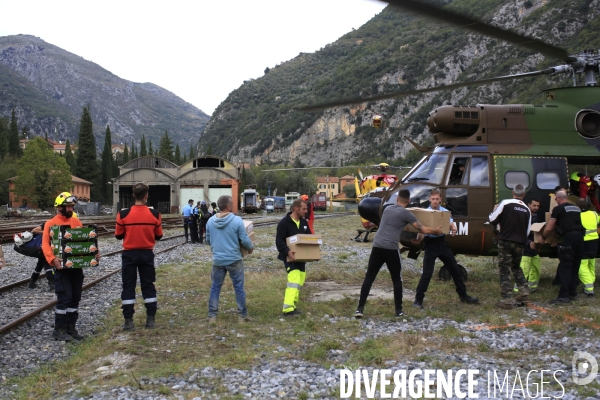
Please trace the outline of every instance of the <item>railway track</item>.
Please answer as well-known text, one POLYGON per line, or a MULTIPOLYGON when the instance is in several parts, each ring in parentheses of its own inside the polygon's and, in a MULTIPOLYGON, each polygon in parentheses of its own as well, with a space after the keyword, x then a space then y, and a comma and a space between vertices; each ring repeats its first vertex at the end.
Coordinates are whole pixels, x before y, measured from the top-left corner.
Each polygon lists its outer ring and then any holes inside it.
MULTIPOLYGON (((56 297, 54 293, 47 292, 45 293, 33 292, 25 298, 31 303, 22 303, 18 304, 18 308, 24 313, 6 323, 0 327, 0 335, 8 332, 17 327, 56 304, 56 297)), ((120 272, 120 269, 106 270, 102 270, 94 268, 87 268, 83 289, 84 291, 120 272)), ((8 292, 12 290, 20 290, 30 282, 29 278, 21 280, 0 287, 0 294, 8 292)), ((255 228, 271 226, 275 225, 279 222, 279 218, 267 221, 254 221, 255 228)), ((337 213, 336 214, 318 215, 314 219, 319 219, 345 216, 354 213, 337 213)), ((181 246, 182 242, 175 245, 155 251, 155 255, 166 252, 181 246)), ((185 235, 179 234, 163 238, 159 243, 169 240, 181 238, 185 235)), ((103 258, 114 256, 122 252, 121 250, 100 255, 103 258)), ((108 231, 106 234, 113 233, 108 231)), ((12 308, 17 306, 15 303, 12 308)), ((12 307, 5 307, 7 309, 12 307)))

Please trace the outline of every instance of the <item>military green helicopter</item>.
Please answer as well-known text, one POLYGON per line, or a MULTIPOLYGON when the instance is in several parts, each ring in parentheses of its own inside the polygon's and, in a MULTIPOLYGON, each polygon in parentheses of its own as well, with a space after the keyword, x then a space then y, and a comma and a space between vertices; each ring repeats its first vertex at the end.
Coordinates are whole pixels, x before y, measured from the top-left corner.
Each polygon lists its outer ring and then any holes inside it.
MULTIPOLYGON (((427 125, 434 138, 434 146, 419 149, 424 153, 423 158, 388 191, 364 197, 359 206, 360 216, 378 225, 384 207, 396 201, 398 191, 402 188, 409 189, 411 196, 411 207, 427 207, 430 192, 435 186, 441 190, 443 205, 451 211, 458 228, 458 236, 448 236, 448 242, 455 253, 479 256, 492 256, 498 254, 494 229, 488 222, 488 215, 499 201, 511 197, 511 189, 519 182, 527 188, 528 196, 541 199, 540 221, 544 221, 544 212, 549 211, 551 194, 557 186, 569 187, 569 166, 600 165, 600 89, 598 82, 600 54, 590 49, 570 56, 565 50, 532 38, 491 26, 448 10, 410 0, 387 0, 390 5, 466 28, 485 35, 534 50, 549 58, 558 59, 562 64, 542 70, 437 87, 348 99, 304 107, 308 111, 470 86, 540 75, 569 74, 573 76, 573 86, 545 90, 545 102, 539 105, 527 104, 459 106, 449 105, 441 106, 430 113, 427 125), (578 85, 577 75, 584 84, 578 85)), ((414 235, 405 231, 401 238, 401 244, 410 250, 408 256, 415 259, 420 250, 410 242, 414 235)), ((540 256, 555 257, 552 247, 546 244, 541 248, 540 256)))

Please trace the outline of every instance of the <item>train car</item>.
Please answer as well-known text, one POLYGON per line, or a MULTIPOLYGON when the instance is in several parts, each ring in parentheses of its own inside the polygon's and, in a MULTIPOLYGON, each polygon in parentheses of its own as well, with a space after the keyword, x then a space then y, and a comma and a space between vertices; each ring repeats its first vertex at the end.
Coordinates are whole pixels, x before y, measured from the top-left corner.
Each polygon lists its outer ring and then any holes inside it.
POLYGON ((260 202, 258 192, 254 189, 245 189, 241 195, 241 199, 242 213, 250 214, 251 213, 257 213, 258 211, 260 202))
POLYGON ((268 197, 264 198, 265 209, 268 213, 285 211, 286 207, 285 202, 285 198, 283 197, 271 196, 273 197, 268 197))
POLYGON ((314 193, 311 200, 313 205, 313 209, 316 211, 326 211, 327 207, 327 199, 325 194, 314 193))
POLYGON ((292 205, 293 201, 299 198, 300 198, 300 194, 297 192, 291 192, 285 194, 285 206, 288 208, 292 205))

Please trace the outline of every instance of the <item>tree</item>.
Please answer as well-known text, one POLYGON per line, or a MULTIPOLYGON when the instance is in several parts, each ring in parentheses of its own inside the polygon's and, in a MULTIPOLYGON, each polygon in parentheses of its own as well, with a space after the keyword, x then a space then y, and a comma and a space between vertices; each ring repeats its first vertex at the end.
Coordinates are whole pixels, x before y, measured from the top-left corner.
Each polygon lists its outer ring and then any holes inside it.
POLYGON ((183 154, 182 164, 185 164, 187 161, 187 154, 183 154))
POLYGON ((29 131, 27 126, 25 126, 24 128, 23 126, 22 132, 20 137, 21 141, 23 139, 27 139, 29 134, 29 131))
POLYGON ((153 146, 152 145, 152 140, 150 137, 149 142, 149 144, 148 155, 153 156, 154 154, 153 146))
POLYGON ((134 141, 132 138, 131 147, 131 155, 130 157, 132 160, 139 157, 138 156, 137 148, 134 143, 134 141))
POLYGON ((8 150, 8 136, 9 132, 8 121, 0 116, 0 158, 4 160, 8 150))
POLYGON ((209 144, 205 153, 207 155, 212 155, 212 144, 209 143, 209 144))
POLYGON ((177 144, 175 149, 174 162, 175 164, 180 165, 181 165, 182 161, 181 156, 179 145, 177 144))
POLYGON ((105 139, 101 162, 101 177, 102 197, 103 201, 110 200, 110 196, 112 191, 112 187, 107 183, 112 176, 113 172, 112 144, 110 127, 107 124, 105 135, 105 139))
POLYGON ((13 108, 9 127, 8 144, 8 153, 13 156, 18 157, 22 156, 22 149, 20 148, 18 127, 15 109, 13 108))
POLYGON ((65 158, 59 156, 50 149, 46 141, 40 137, 36 137, 35 139, 29 142, 25 150, 22 158, 17 162, 17 172, 18 176, 15 180, 15 188, 14 193, 17 198, 24 197, 31 203, 35 203, 39 208, 44 209, 52 207, 55 199, 58 194, 65 191, 70 191, 73 187, 70 169, 66 162, 65 158))
POLYGON ((191 146, 190 144, 189 159, 190 160, 191 160, 195 158, 197 156, 194 153, 193 148, 192 144, 191 146))
POLYGON ((102 195, 101 186, 97 184, 100 177, 97 159, 95 141, 93 133, 93 125, 88 106, 83 107, 80 123, 78 146, 76 157, 76 166, 77 176, 93 183, 91 190, 90 198, 97 198, 102 195))
POLYGON ((123 165, 127 163, 129 160, 129 153, 127 145, 128 144, 124 144, 123 159, 123 165))
POLYGON ((9 184, 7 181, 7 179, 14 177, 18 175, 18 171, 17 164, 18 160, 10 156, 6 155, 3 159, 3 161, 0 165, 0 204, 9 204, 9 184))
POLYGON ((165 134, 162 136, 159 147, 157 155, 161 157, 170 161, 173 161, 173 143, 171 139, 170 139, 168 135, 168 131, 165 130, 165 134))
POLYGON ((72 152, 69 139, 66 140, 65 151, 65 159, 70 168, 71 174, 76 175, 76 162, 75 157, 72 152))
POLYGON ((345 194, 347 198, 356 198, 356 189, 354 184, 348 183, 343 187, 343 191, 345 194))
POLYGON ((147 152, 145 136, 143 133, 142 138, 140 144, 140 157, 143 157, 148 155, 148 150, 147 152))

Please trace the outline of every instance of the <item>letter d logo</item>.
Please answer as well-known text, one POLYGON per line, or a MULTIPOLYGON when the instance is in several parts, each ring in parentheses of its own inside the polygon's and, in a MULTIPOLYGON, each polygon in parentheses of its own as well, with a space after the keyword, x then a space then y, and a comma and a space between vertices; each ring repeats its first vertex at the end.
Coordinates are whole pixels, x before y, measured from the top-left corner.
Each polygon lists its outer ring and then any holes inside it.
POLYGON ((574 353, 572 360, 572 378, 574 383, 578 385, 586 385, 592 382, 597 377, 598 373, 598 363, 595 357, 589 353, 585 352, 578 351, 574 353))

